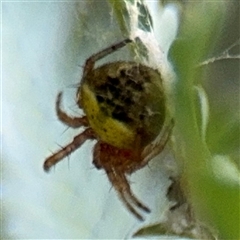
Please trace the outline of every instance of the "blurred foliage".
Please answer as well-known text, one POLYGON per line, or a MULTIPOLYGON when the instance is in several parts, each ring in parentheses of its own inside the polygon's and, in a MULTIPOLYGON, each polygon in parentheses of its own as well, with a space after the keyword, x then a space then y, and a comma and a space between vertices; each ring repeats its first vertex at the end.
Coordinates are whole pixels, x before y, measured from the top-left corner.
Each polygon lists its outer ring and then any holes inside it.
MULTIPOLYGON (((186 193, 199 219, 206 222, 218 230, 220 239, 239 239, 239 229, 240 225, 239 218, 239 179, 236 179, 236 184, 228 184, 216 178, 211 164, 213 157, 217 154, 228 155, 234 158, 239 152, 239 114, 233 114, 224 106, 214 103, 214 98, 211 96, 217 88, 207 89, 209 100, 209 110, 210 119, 207 132, 207 141, 201 135, 201 127, 197 112, 199 107, 194 101, 194 86, 203 84, 212 79, 204 79, 207 75, 203 72, 206 68, 195 68, 198 64, 209 56, 214 46, 215 47, 225 21, 228 7, 228 2, 220 1, 209 2, 202 1, 200 2, 193 2, 185 8, 178 40, 175 43, 172 49, 171 54, 177 76, 177 82, 175 91, 176 127, 176 140, 175 144, 177 160, 179 161, 183 171, 182 180, 183 189, 186 193)), ((235 113, 240 109, 230 109, 235 113)), ((226 157, 226 165, 231 164, 226 157)), ((227 89, 221 89, 222 93, 227 89)))
POLYGON ((132 0, 121 1, 109 0, 109 2, 111 5, 114 11, 115 15, 116 16, 121 30, 124 35, 128 36, 130 35, 131 27, 130 13, 127 9, 127 5, 132 5, 132 6, 136 5, 136 7, 138 10, 138 28, 144 30, 142 31, 150 32, 153 26, 152 19, 147 7, 145 5, 143 1, 143 0, 138 1, 132 0))
POLYGON ((125 36, 129 36, 130 29, 129 26, 130 18, 129 13, 126 8, 126 4, 125 1, 121 1, 109 0, 109 4, 111 5, 115 15, 118 21, 121 31, 125 36))

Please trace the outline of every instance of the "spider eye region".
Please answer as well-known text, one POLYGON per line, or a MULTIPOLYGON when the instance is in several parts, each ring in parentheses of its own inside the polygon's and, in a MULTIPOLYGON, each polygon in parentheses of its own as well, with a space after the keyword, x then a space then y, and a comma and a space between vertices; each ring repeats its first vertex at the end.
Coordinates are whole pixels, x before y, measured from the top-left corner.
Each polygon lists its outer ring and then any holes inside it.
POLYGON ((102 141, 119 148, 130 149, 135 149, 137 140, 140 139, 140 146, 144 147, 157 137, 160 132, 164 123, 165 117, 165 100, 161 76, 158 71, 146 66, 133 62, 112 62, 94 69, 84 76, 82 83, 78 90, 78 96, 82 97, 78 99, 89 121, 91 127, 102 141))

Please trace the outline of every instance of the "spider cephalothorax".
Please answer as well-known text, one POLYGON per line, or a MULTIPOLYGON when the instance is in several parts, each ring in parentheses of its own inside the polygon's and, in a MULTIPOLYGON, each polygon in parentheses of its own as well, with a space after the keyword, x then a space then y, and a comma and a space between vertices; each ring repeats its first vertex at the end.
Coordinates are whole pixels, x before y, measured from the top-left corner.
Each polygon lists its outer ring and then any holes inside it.
POLYGON ((146 212, 150 212, 149 208, 140 202, 131 191, 126 175, 131 173, 143 167, 155 156, 162 151, 169 137, 171 128, 168 128, 162 135, 162 140, 153 146, 152 142, 160 133, 164 125, 166 112, 165 105, 165 99, 161 76, 158 71, 144 65, 138 63, 125 61, 109 63, 95 69, 94 65, 96 61, 132 42, 129 38, 119 43, 105 49, 87 59, 84 68, 82 81, 77 93, 77 102, 80 108, 82 108, 86 116, 82 117, 71 117, 61 110, 60 106, 62 93, 58 95, 56 107, 58 118, 67 125, 74 128, 85 127, 85 131, 76 136, 70 144, 45 160, 44 168, 47 172, 51 167, 78 148, 88 139, 96 139, 97 141, 93 151, 93 162, 96 168, 105 170, 108 177, 113 186, 118 193, 120 198, 126 206, 138 219, 143 220, 143 218, 135 208, 139 208, 146 212), (154 154, 150 151, 154 148, 154 154))

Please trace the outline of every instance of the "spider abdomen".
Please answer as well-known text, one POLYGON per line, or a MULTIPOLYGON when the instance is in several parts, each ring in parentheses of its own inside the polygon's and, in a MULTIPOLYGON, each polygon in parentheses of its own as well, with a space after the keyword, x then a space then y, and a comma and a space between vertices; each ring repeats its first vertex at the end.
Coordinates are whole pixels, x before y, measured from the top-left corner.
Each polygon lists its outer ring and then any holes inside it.
POLYGON ((93 70, 85 76, 79 91, 81 96, 80 103, 89 121, 90 125, 97 134, 101 140, 116 147, 130 149, 136 148, 136 143, 140 147, 144 147, 154 139, 160 132, 164 122, 165 116, 165 100, 163 92, 162 80, 158 71, 144 65, 132 62, 114 62, 102 66, 93 70))

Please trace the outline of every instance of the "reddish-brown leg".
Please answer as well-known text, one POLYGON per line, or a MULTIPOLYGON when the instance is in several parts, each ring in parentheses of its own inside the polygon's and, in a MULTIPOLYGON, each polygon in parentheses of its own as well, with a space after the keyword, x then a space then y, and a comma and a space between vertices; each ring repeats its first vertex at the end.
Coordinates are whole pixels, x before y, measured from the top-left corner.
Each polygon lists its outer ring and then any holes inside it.
POLYGON ((140 220, 143 221, 144 219, 135 209, 132 205, 133 204, 137 207, 148 213, 151 212, 149 211, 151 210, 138 200, 132 192, 130 188, 129 182, 127 181, 126 177, 123 173, 117 172, 113 169, 111 170, 113 171, 106 171, 108 177, 113 186, 117 192, 120 198, 130 212, 134 215, 140 220))
POLYGON ((93 162, 92 162, 97 169, 99 169, 103 168, 102 164, 101 163, 100 155, 101 147, 101 143, 99 140, 95 145, 93 149, 93 162))
MULTIPOLYGON (((146 212, 150 212, 149 208, 140 202, 131 191, 129 183, 125 175, 125 171, 129 168, 124 168, 120 160, 115 158, 119 157, 121 160, 120 151, 115 152, 114 149, 115 148, 111 149, 112 146, 108 146, 109 148, 107 154, 105 152, 107 148, 102 148, 105 143, 99 141, 94 145, 93 158, 93 163, 97 169, 101 169, 101 168, 105 170, 110 181, 117 192, 120 198, 130 212, 134 215, 140 220, 143 220, 143 217, 135 210, 134 206, 146 212)), ((122 160, 124 161, 124 157, 122 160)), ((133 156, 128 156, 131 157, 133 156)))
POLYGON ((118 43, 106 48, 99 52, 93 55, 89 58, 87 59, 85 64, 83 73, 83 77, 87 75, 89 72, 93 70, 95 62, 114 52, 125 46, 133 40, 130 39, 126 39, 118 43))
POLYGON ((166 126, 163 133, 162 134, 160 139, 154 143, 149 144, 147 147, 145 147, 144 151, 143 151, 141 156, 142 160, 134 171, 128 173, 130 173, 130 174, 135 171, 142 168, 152 159, 162 152, 168 141, 172 131, 174 123, 172 119, 168 126, 166 126))
POLYGON ((74 128, 78 128, 84 126, 89 126, 89 124, 86 116, 82 117, 72 117, 67 115, 61 108, 62 92, 60 92, 57 97, 56 105, 56 109, 57 115, 59 120, 68 126, 74 128))
POLYGON ((78 135, 74 137, 73 141, 69 144, 51 156, 46 159, 44 163, 43 167, 45 171, 49 171, 52 166, 56 164, 64 158, 69 155, 82 145, 86 140, 91 139, 95 139, 95 135, 92 129, 90 128, 89 128, 85 130, 85 131, 78 135))

